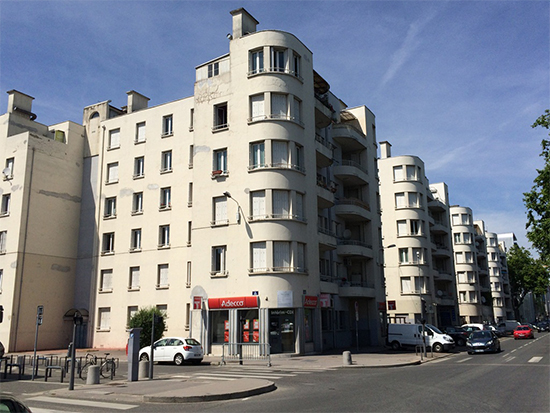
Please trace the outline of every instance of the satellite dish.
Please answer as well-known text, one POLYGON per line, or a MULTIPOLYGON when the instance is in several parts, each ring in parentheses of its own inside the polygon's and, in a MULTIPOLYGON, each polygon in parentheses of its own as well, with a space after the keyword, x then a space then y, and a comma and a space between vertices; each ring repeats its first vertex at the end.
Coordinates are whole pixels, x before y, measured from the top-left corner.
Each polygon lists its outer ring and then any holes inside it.
POLYGON ((481 297, 481 300, 484 304, 486 302, 486 298, 485 297, 481 297))
POLYGON ((11 175, 11 169, 7 167, 4 170, 3 168, 2 174, 5 176, 3 177, 7 177, 11 175))
POLYGON ((343 235, 344 239, 349 240, 351 237, 351 231, 349 229, 345 229, 347 230, 344 230, 343 235))
POLYGON ((443 294, 444 293, 440 290, 439 291, 438 289, 437 294, 440 298, 443 294))

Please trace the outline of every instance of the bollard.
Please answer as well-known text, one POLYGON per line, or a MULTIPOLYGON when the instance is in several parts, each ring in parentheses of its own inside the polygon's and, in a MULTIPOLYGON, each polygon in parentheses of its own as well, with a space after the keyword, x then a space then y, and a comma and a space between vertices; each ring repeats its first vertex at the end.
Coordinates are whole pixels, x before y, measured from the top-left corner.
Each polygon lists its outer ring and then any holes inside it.
POLYGON ((149 361, 144 360, 139 362, 138 375, 138 380, 144 379, 148 379, 149 377, 149 361))
POLYGON ((100 377, 100 366, 98 365, 90 365, 88 368, 87 378, 86 380, 86 384, 89 385, 99 384, 100 382, 99 375, 100 377))
POLYGON ((346 365, 352 365, 351 351, 344 351, 343 354, 343 364, 346 365))

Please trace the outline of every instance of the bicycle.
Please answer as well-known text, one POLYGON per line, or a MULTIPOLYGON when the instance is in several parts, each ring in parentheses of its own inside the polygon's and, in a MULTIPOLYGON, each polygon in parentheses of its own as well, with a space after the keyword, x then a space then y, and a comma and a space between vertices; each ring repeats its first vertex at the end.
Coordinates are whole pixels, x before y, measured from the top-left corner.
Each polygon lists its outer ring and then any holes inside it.
MULTIPOLYGON (((105 353, 105 361, 101 362, 99 373, 104 378, 109 378, 113 379, 115 375, 116 369, 116 365, 115 358, 106 358, 111 353, 105 353)), ((88 368, 93 365, 97 365, 97 356, 87 353, 85 357, 85 362, 80 371, 79 375, 81 379, 86 381, 88 373, 88 368)))

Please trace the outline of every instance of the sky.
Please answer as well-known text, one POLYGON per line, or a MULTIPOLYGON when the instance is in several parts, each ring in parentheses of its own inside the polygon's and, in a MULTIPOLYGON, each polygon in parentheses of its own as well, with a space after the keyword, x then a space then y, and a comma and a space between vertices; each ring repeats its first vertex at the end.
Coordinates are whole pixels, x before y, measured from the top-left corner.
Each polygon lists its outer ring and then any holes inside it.
POLYGON ((258 30, 280 30, 293 33, 313 52, 315 70, 329 82, 332 92, 350 107, 365 105, 376 115, 377 140, 391 142, 393 155, 416 155, 424 161, 430 183, 447 182, 451 204, 471 207, 475 220, 484 220, 487 231, 499 233, 515 232, 521 246, 530 247, 525 231, 526 213, 522 195, 531 189, 538 168, 542 168, 541 143, 549 131, 530 126, 550 105, 550 1, 500 0, 312 1, 176 1, 85 0, 59 1, 1 0, 0 7, 0 114, 7 110, 7 91, 15 89, 34 97, 33 108, 38 122, 49 125, 69 120, 82 124, 82 111, 85 106, 107 100, 117 107, 126 105, 126 91, 135 90, 150 98, 149 106, 153 106, 193 95, 194 67, 230 51, 226 35, 232 31, 231 10, 243 7, 259 21, 258 30))

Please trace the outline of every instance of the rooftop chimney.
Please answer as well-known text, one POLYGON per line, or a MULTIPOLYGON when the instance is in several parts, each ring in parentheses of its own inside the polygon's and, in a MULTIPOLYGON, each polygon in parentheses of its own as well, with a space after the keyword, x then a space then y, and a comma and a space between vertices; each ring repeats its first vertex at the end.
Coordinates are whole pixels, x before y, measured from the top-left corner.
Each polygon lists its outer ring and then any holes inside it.
POLYGON ((235 39, 242 37, 247 34, 251 33, 256 32, 256 25, 260 23, 243 8, 239 8, 230 12, 233 17, 232 21, 233 23, 233 33, 232 38, 235 39))
POLYGON ((381 142, 380 143, 381 159, 391 158, 391 147, 392 146, 389 142, 385 141, 381 142))
POLYGON ((34 98, 30 96, 20 92, 16 90, 11 90, 7 92, 9 96, 8 101, 8 113, 17 113, 29 118, 32 120, 36 119, 36 115, 32 113, 32 102, 34 98))
POLYGON ((127 113, 131 113, 148 107, 148 102, 150 99, 143 95, 133 90, 128 92, 127 91, 128 98, 127 113))

